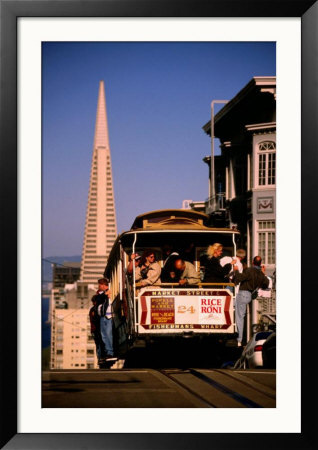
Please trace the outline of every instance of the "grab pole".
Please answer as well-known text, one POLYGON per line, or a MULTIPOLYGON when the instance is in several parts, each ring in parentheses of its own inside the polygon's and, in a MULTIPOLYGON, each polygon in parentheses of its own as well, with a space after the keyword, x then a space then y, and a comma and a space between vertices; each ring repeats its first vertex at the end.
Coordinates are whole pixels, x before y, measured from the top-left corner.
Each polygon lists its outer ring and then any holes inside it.
MULTIPOLYGON (((134 318, 134 328, 136 333, 137 331, 137 311, 136 313, 137 305, 135 291, 136 290, 135 273, 135 259, 133 262, 133 300, 134 318)), ((135 254, 135 246, 137 238, 137 234, 135 232, 134 237, 134 239, 132 249, 132 253, 135 254)))

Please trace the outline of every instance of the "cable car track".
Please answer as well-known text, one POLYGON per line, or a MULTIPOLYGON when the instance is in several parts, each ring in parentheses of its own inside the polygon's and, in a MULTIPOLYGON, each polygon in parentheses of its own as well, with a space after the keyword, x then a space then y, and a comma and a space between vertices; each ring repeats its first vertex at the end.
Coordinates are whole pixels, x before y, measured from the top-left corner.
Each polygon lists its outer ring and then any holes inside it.
POLYGON ((232 379, 241 383, 264 395, 274 400, 276 399, 276 395, 274 394, 269 393, 268 390, 271 388, 267 388, 267 392, 264 390, 264 386, 262 390, 258 387, 254 385, 259 383, 257 382, 248 380, 248 378, 244 375, 240 373, 239 375, 247 379, 243 380, 237 377, 237 372, 235 378, 232 373, 230 373, 227 371, 223 371, 218 369, 214 369, 214 371, 231 378, 232 379))
MULTIPOLYGON (((156 371, 165 376, 171 380, 180 387, 203 402, 209 407, 216 408, 220 406, 204 397, 195 390, 179 380, 175 376, 180 374, 184 375, 188 374, 198 379, 202 382, 209 385, 214 389, 218 391, 227 398, 231 399, 247 408, 262 408, 265 407, 237 391, 230 388, 224 384, 194 369, 187 369, 175 371, 176 370, 162 370, 156 369, 156 371)), ((212 370, 211 373, 215 372, 224 375, 228 375, 234 380, 254 391, 257 391, 263 395, 266 395, 272 399, 275 399, 275 396, 271 395, 248 383, 224 373, 224 372, 217 370, 212 370)))
POLYGON ((192 369, 190 369, 190 373, 195 376, 199 378, 201 380, 209 384, 231 398, 248 408, 262 408, 262 406, 244 396, 222 384, 216 381, 196 370, 192 369))
MULTIPOLYGON (((157 369, 156 371, 160 373, 162 375, 168 378, 183 389, 206 404, 209 407, 214 408, 218 407, 216 405, 208 401, 195 391, 183 383, 175 379, 174 377, 169 374, 167 370, 161 370, 157 369)), ((173 371, 174 375, 177 372, 173 371)), ((185 371, 181 371, 182 374, 185 371)))

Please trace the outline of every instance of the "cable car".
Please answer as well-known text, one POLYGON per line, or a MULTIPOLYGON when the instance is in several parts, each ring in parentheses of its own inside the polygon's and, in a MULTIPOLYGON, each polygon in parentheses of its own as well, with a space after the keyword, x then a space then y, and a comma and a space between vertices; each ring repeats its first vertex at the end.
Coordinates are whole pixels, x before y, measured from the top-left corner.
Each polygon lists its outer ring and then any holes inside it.
POLYGON ((223 247, 223 256, 234 256, 236 252, 236 243, 240 234, 236 229, 221 228, 213 228, 209 226, 209 216, 197 211, 181 209, 168 209, 148 212, 136 217, 130 230, 122 233, 117 238, 110 253, 104 274, 109 279, 114 315, 114 341, 118 348, 132 344, 137 340, 158 339, 163 337, 216 336, 225 335, 233 337, 235 330, 233 302, 235 294, 234 285, 226 280, 221 283, 204 283, 202 262, 208 246, 219 242, 223 247), (157 262, 163 267, 165 259, 163 248, 168 244, 184 259, 186 254, 200 276, 196 284, 184 285, 172 281, 143 286, 136 279, 136 269, 134 263, 132 275, 128 273, 130 256, 137 253, 141 256, 145 250, 151 249, 157 262))

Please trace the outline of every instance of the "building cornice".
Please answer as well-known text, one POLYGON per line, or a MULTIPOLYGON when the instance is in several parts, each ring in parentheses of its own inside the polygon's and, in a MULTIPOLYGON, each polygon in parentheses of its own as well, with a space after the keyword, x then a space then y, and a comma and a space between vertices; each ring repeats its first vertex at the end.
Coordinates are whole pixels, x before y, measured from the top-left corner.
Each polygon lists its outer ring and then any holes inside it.
POLYGON ((249 131, 254 131, 267 130, 265 131, 272 130, 276 130, 276 122, 266 122, 268 123, 263 123, 255 124, 245 125, 245 128, 249 131))
MULTIPOLYGON (((214 122, 215 124, 220 120, 235 106, 256 89, 263 93, 272 93, 276 100, 276 76, 264 76, 262 77, 253 77, 247 84, 244 88, 239 91, 237 95, 230 100, 214 117, 214 122)), ((210 120, 201 128, 208 134, 210 134, 211 123, 210 120)))

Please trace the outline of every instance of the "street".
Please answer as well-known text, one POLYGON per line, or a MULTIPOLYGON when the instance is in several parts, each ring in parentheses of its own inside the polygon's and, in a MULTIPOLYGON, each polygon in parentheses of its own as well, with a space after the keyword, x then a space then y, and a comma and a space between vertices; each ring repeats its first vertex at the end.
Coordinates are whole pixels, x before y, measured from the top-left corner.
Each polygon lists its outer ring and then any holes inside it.
POLYGON ((73 370, 49 371, 43 373, 42 407, 47 408, 192 408, 274 408, 276 404, 276 370, 248 370, 196 369, 141 369, 90 370, 82 371, 73 370))

